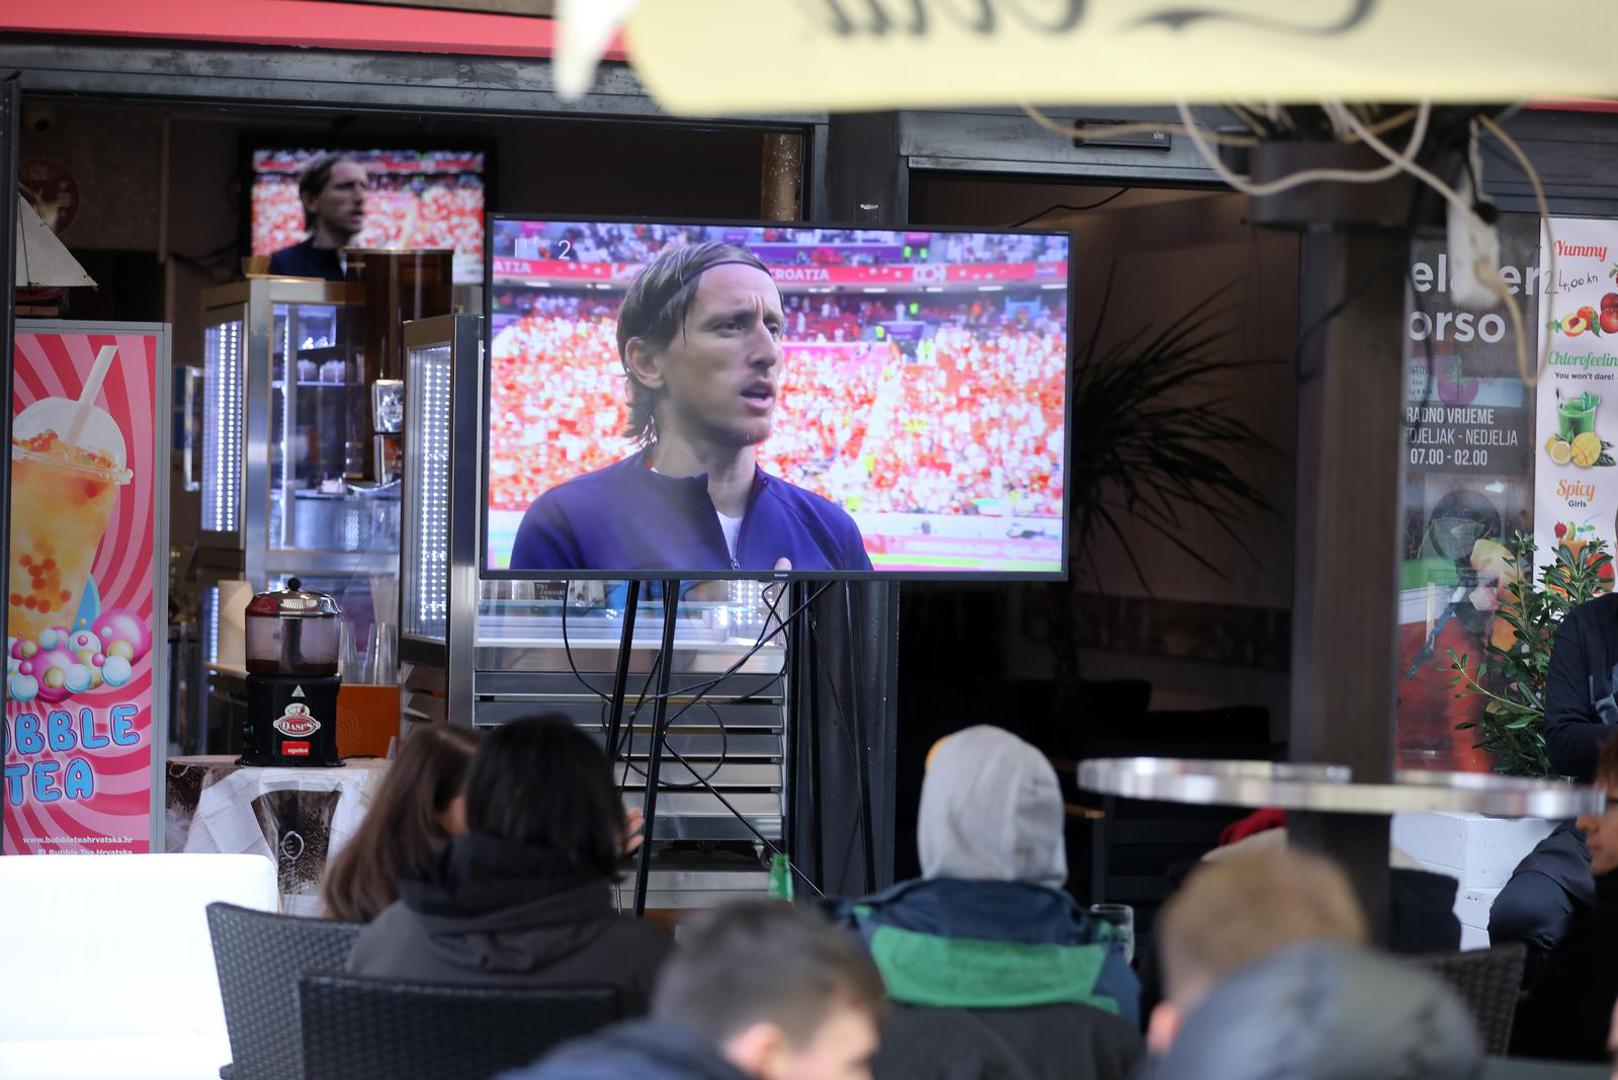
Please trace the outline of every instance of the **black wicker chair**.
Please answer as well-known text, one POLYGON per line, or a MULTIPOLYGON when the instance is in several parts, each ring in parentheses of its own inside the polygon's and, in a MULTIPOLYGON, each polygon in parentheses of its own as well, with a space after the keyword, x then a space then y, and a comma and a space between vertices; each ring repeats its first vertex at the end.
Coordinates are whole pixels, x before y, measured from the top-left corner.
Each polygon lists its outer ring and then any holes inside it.
POLYGON ((496 988, 417 983, 400 980, 309 972, 298 981, 305 1080, 397 1080, 401 1077, 431 1077, 435 1080, 488 1080, 505 1070, 530 1063, 560 1043, 606 1026, 623 1015, 618 990, 608 987, 496 988))
POLYGON ((1526 948, 1520 943, 1512 943, 1488 949, 1410 957, 1410 960, 1446 981, 1465 1003, 1474 1017, 1487 1054, 1501 1056, 1508 1052, 1526 958, 1526 948))
POLYGON ((214 902, 206 910, 233 1061, 220 1071, 225 1080, 284 1080, 301 1076, 302 1059, 297 1018, 297 979, 304 971, 340 968, 345 962, 361 925, 316 919, 286 916, 214 902))

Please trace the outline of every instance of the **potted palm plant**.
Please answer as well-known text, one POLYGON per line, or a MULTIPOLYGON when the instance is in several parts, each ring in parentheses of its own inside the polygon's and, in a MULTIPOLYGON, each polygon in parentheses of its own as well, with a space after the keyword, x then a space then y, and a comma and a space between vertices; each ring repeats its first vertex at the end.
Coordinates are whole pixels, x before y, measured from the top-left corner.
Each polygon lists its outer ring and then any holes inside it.
POLYGON ((1237 470, 1242 458, 1274 452, 1274 448, 1228 410, 1228 400, 1209 389, 1218 377, 1249 364, 1225 358, 1229 331, 1219 327, 1228 310, 1218 306, 1229 285, 1165 322, 1101 345, 1112 283, 1110 274, 1095 329, 1076 355, 1071 411, 1069 579, 1048 594, 1047 621, 1058 687, 1066 691, 1078 685, 1077 607, 1083 567, 1099 582, 1095 559, 1096 540, 1106 533, 1118 538, 1137 578, 1150 591, 1145 570, 1134 557, 1123 528, 1129 520, 1149 525, 1208 571, 1224 577, 1224 571, 1199 550, 1193 525, 1212 524, 1252 555, 1236 524, 1251 513, 1274 513, 1264 494, 1237 470))

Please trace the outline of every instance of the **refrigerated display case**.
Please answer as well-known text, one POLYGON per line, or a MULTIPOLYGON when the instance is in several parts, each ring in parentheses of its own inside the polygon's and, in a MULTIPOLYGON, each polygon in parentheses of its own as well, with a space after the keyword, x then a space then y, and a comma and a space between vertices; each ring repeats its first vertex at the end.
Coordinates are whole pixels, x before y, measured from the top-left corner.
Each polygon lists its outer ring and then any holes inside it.
MULTIPOLYGON (((201 532, 196 559, 201 611, 198 685, 209 685, 209 695, 199 695, 199 731, 234 735, 245 673, 219 651, 219 582, 240 579, 254 591, 282 587, 288 577, 298 576, 307 588, 336 595, 355 655, 364 655, 390 634, 398 569, 400 484, 359 483, 350 478, 347 412, 358 397, 369 410, 371 389, 364 384, 354 352, 359 308, 357 290, 347 284, 255 277, 203 293, 203 357, 201 430, 194 435, 201 450, 201 532)), ((197 751, 235 748, 203 745, 197 751)))
MULTIPOLYGON (((624 619, 625 583, 481 580, 483 394, 481 317, 458 315, 406 323, 404 338, 408 394, 403 488, 400 636, 402 724, 435 723, 492 726, 537 713, 560 713, 604 738, 624 619)), ((671 673, 669 732, 659 788, 649 907, 703 907, 738 892, 763 892, 767 881, 753 830, 775 842, 783 837, 789 784, 788 672, 783 634, 755 647, 775 627, 758 582, 695 582, 678 605, 671 673)), ((644 588, 631 643, 624 748, 614 760, 626 806, 640 805, 651 740, 651 685, 662 633, 663 604, 655 584, 644 588)))

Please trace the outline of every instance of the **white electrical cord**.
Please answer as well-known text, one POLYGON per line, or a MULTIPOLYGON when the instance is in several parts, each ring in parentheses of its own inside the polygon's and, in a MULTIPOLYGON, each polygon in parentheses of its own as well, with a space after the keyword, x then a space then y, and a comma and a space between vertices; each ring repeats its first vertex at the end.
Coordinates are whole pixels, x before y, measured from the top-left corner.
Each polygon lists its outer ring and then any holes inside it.
MULTIPOLYGON (((1204 138, 1187 104, 1183 101, 1175 103, 1187 133, 1209 167, 1228 185, 1248 195, 1258 197, 1272 195, 1306 184, 1320 182, 1375 183, 1391 179, 1407 166, 1411 165, 1424 140, 1431 112, 1430 103, 1423 102, 1416 110, 1411 137, 1403 155, 1394 154, 1390 164, 1370 170, 1328 168, 1305 170, 1267 182, 1255 182, 1234 172, 1219 157, 1212 145, 1204 138)), ((1361 125, 1360 137, 1370 134, 1377 144, 1383 145, 1369 129, 1361 125)))
MULTIPOLYGON (((1471 203, 1429 170, 1409 160, 1409 152, 1401 156, 1357 119, 1344 103, 1336 100, 1322 103, 1329 114, 1334 114, 1376 152, 1441 195, 1481 229, 1490 228, 1471 203)), ((1480 258, 1471 268, 1476 278, 1501 300, 1507 308, 1512 322, 1518 371, 1525 384, 1532 387, 1537 381, 1539 369, 1530 370, 1521 306, 1501 276, 1500 268, 1480 258)))
MULTIPOLYGON (((1327 113, 1336 117, 1351 131, 1399 171, 1403 171, 1422 181, 1478 224, 1483 224, 1474 207, 1456 191, 1430 171, 1415 163, 1410 148, 1402 155, 1390 147, 1365 125, 1340 101, 1329 101, 1321 103, 1327 113)), ((1426 102, 1422 108, 1431 108, 1426 102)))

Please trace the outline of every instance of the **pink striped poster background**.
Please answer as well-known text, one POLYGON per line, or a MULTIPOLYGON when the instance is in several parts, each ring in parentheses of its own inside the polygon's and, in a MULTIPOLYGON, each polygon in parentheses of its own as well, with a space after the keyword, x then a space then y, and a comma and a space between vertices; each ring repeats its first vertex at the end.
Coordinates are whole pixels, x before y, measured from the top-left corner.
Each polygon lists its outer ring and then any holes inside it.
MULTIPOLYGON (((60 702, 6 700, 5 783, 0 789, 4 854, 143 852, 149 851, 152 776, 154 683, 164 651, 164 636, 157 634, 147 652, 135 661, 131 680, 117 689, 105 683, 60 702), (47 731, 49 714, 60 709, 71 715, 70 735, 58 724, 55 740, 24 736, 24 731, 47 731), (94 790, 87 794, 81 781, 66 792, 63 781, 75 758, 80 778, 87 762, 94 790), (87 726, 89 747, 79 742, 87 726)), ((13 417, 42 397, 77 399, 100 347, 113 343, 119 350, 96 403, 113 417, 124 436, 131 482, 121 487, 111 521, 98 547, 90 574, 100 594, 100 611, 123 609, 152 626, 155 581, 154 546, 158 495, 157 468, 167 468, 167 447, 158 445, 159 413, 170 405, 158 399, 159 364, 166 362, 159 333, 100 333, 67 329, 47 332, 21 330, 15 335, 13 417)), ((12 505, 12 515, 52 513, 50 506, 12 505)))

